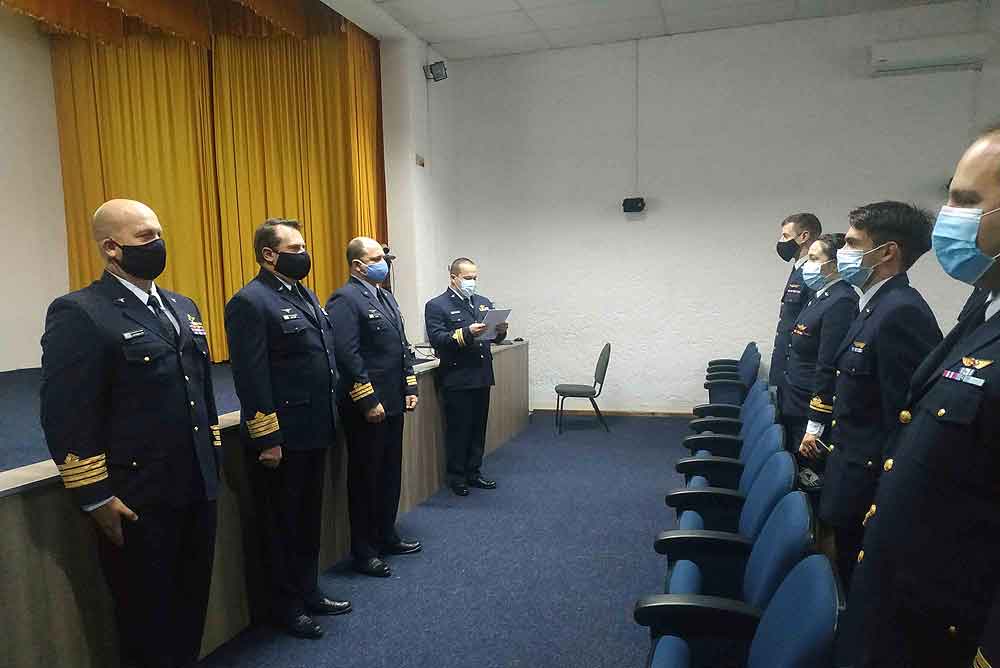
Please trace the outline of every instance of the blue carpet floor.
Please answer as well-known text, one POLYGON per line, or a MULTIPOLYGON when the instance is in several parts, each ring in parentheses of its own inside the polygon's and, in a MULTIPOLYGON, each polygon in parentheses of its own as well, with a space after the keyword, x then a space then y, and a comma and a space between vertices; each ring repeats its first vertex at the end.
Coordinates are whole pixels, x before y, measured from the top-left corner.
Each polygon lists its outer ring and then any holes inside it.
MULTIPOLYGON (((45 460, 49 457, 39 419, 39 390, 41 379, 41 368, 0 372, 0 472, 45 460)), ((233 378, 229 364, 218 364, 213 366, 213 383, 219 414, 239 410, 239 404, 235 394, 233 378)))
POLYGON ((461 668, 521 667, 544 668, 641 668, 649 648, 648 632, 631 621, 634 600, 661 587, 665 564, 651 549, 656 532, 673 527, 673 513, 663 505, 663 492, 680 484, 672 464, 681 454, 680 438, 687 432, 687 418, 609 418, 613 433, 607 435, 592 418, 568 417, 568 432, 556 437, 550 416, 536 415, 530 428, 488 458, 483 473, 498 480, 497 491, 475 491, 461 499, 444 490, 399 519, 403 535, 424 541, 422 554, 391 558, 393 577, 383 580, 364 577, 338 568, 321 576, 321 585, 331 597, 352 599, 355 610, 351 615, 320 620, 328 635, 320 641, 295 640, 264 626, 249 629, 203 661, 206 667, 285 668, 369 668, 394 667, 461 668))

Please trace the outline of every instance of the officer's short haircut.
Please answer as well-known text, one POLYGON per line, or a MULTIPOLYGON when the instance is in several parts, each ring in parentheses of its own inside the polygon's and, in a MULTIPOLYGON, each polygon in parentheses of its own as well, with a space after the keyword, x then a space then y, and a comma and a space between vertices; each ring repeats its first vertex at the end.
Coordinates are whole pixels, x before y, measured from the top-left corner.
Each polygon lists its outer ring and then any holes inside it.
POLYGON ((803 212, 790 215, 782 221, 781 227, 789 223, 793 223, 799 233, 806 231, 810 233, 810 238, 815 239, 822 234, 822 226, 818 218, 815 214, 803 212))
POLYGON ((931 238, 933 227, 933 217, 931 213, 914 205, 895 201, 883 201, 854 209, 849 215, 849 225, 868 234, 873 240, 873 249, 889 242, 895 242, 900 248, 904 271, 908 270, 924 253, 931 249, 931 238))
POLYGON ((265 262, 262 252, 264 248, 270 248, 273 250, 279 242, 277 230, 278 226, 283 226, 292 228, 301 232, 302 226, 300 222, 292 219, 285 219, 275 218, 266 220, 263 224, 256 229, 254 236, 254 244, 255 256, 258 263, 263 263, 265 262))
POLYGON ((349 242, 346 251, 346 258, 349 265, 355 260, 363 260, 366 256, 366 240, 362 237, 357 237, 349 242))
POLYGON ((836 252, 845 245, 846 241, 845 234, 841 233, 836 233, 832 234, 825 234, 819 237, 816 241, 820 243, 823 249, 824 255, 832 260, 836 258, 836 252))
POLYGON ((451 275, 457 275, 460 268, 463 264, 468 264, 476 267, 476 263, 472 260, 466 257, 458 257, 451 263, 450 270, 451 275))

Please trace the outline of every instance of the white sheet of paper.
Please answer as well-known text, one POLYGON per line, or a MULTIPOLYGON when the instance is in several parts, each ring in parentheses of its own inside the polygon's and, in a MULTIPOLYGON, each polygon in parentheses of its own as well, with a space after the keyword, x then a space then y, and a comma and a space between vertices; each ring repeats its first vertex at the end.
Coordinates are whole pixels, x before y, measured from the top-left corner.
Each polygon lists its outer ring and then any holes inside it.
POLYGON ((497 325, 506 322, 512 309, 497 309, 488 311, 485 316, 483 322, 488 328, 475 338, 479 341, 494 341, 497 335, 496 329, 497 325))

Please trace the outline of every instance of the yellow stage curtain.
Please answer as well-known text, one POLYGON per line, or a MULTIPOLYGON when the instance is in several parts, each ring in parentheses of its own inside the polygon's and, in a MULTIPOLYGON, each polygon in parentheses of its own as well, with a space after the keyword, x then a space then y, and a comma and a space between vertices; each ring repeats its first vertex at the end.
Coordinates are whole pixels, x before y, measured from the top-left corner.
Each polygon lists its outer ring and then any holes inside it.
POLYGON ((0 6, 30 16, 55 30, 65 33, 94 38, 104 42, 120 42, 124 35, 123 15, 120 11, 92 0, 0 0, 0 6))
POLYGON ((52 38, 52 61, 63 175, 71 287, 78 288, 99 277, 104 265, 90 236, 90 215, 104 200, 117 197, 136 199, 149 204, 160 218, 168 248, 168 267, 158 282, 195 299, 202 311, 215 358, 226 358, 217 199, 212 142, 209 51, 164 35, 128 35, 121 46, 107 46, 74 37, 61 36, 52 38))
POLYGON ((338 31, 301 40, 288 37, 257 39, 217 35, 213 52, 213 69, 216 141, 225 287, 227 294, 235 292, 258 272, 252 246, 252 231, 268 217, 296 218, 303 223, 306 242, 315 262, 307 282, 323 302, 346 278, 347 270, 344 249, 348 240, 356 235, 374 233, 375 229, 358 223, 373 216, 358 209, 353 190, 353 139, 345 33, 338 31))
POLYGON ((349 108, 352 191, 354 202, 353 211, 355 215, 354 228, 358 234, 386 241, 387 229, 382 134, 379 44, 376 39, 351 23, 345 21, 348 71, 348 104, 349 108))

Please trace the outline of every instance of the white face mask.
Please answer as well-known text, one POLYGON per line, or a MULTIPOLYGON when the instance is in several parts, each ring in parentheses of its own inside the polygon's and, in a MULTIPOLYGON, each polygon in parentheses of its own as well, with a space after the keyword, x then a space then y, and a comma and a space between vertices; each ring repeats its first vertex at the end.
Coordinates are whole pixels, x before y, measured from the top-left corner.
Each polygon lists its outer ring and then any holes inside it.
POLYGON ((459 292, 467 298, 471 298, 476 292, 476 287, 477 283, 476 279, 466 279, 462 278, 459 283, 459 292))

